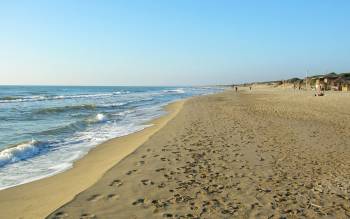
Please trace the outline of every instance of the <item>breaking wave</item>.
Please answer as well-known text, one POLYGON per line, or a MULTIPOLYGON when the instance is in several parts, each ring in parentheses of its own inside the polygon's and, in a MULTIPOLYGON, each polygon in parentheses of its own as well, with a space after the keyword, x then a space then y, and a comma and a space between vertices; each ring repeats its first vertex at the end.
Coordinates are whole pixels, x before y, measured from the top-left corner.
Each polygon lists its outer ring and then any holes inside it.
POLYGON ((36 155, 40 152, 40 146, 39 142, 33 139, 33 140, 15 145, 8 148, 3 149, 0 153, 0 167, 12 163, 29 158, 36 155))
POLYGON ((47 130, 37 133, 30 133, 33 135, 41 135, 45 136, 50 135, 55 135, 67 133, 73 133, 79 131, 83 131, 87 126, 92 125, 98 123, 106 122, 108 119, 108 118, 105 114, 101 113, 99 113, 92 117, 90 117, 84 120, 78 121, 59 127, 47 130))

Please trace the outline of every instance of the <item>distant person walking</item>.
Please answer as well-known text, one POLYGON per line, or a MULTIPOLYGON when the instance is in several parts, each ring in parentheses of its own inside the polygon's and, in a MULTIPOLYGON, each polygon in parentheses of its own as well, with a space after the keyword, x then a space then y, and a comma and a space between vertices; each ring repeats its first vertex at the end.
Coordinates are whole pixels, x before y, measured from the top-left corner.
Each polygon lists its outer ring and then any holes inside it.
POLYGON ((235 91, 238 92, 238 88, 239 87, 235 86, 235 91))

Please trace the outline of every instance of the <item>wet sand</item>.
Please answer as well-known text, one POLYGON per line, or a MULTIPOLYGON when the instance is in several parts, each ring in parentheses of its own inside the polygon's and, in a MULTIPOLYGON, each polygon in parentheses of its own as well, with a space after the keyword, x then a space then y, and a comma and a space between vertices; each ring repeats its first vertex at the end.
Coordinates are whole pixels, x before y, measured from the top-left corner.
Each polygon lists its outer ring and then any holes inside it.
POLYGON ((86 156, 74 163, 74 167, 69 170, 59 174, 26 184, 0 191, 0 219, 15 219, 19 218, 28 219, 35 219, 44 218, 52 212, 64 204, 70 201, 79 193, 83 191, 92 185, 102 177, 104 173, 129 154, 135 150, 146 141, 151 136, 160 129, 179 112, 183 105, 184 101, 178 101, 166 107, 169 114, 150 122, 153 126, 129 135, 111 140, 104 143, 91 150, 86 156))
MULTIPOLYGON (((48 218, 229 218, 350 218, 350 97, 349 93, 328 93, 323 97, 315 97, 309 92, 275 89, 260 89, 251 91, 236 92, 230 91, 214 95, 193 98, 185 102, 181 111, 169 122, 140 147, 108 171, 97 183, 78 195, 70 202, 53 212, 48 218)), ((60 195, 58 190, 51 195, 60 195)))

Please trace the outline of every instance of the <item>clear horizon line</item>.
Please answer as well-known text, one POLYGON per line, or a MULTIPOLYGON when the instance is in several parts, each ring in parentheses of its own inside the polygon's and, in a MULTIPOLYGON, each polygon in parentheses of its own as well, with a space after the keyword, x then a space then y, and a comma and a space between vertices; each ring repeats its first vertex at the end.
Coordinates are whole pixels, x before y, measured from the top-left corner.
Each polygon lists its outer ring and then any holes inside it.
POLYGON ((69 84, 71 85, 63 84, 0 84, 0 86, 54 86, 77 87, 195 87, 214 86, 225 86, 224 84, 200 85, 98 85, 94 84, 90 85, 81 85, 69 84))

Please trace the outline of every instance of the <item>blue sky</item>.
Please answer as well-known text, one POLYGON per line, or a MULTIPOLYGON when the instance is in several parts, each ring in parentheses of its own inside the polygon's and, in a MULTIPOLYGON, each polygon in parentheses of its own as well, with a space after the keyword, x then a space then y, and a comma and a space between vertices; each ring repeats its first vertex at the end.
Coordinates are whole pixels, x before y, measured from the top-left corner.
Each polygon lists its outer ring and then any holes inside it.
POLYGON ((307 70, 312 73, 334 72, 350 72, 350 1, 325 0, 261 1, 187 0, 109 1, 105 0, 95 1, 62 0, 58 1, 23 1, 0 1, 0 84, 51 84, 74 85, 197 85, 237 83, 253 81, 285 79, 296 76, 302 77, 307 70))

